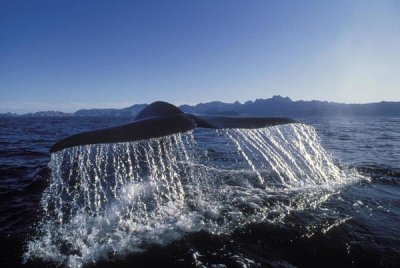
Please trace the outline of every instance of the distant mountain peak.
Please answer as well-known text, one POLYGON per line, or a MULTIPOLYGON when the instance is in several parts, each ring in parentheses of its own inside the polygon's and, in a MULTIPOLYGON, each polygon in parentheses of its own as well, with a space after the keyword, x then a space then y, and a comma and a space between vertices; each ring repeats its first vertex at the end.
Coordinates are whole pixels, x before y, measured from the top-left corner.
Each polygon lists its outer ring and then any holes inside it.
POLYGON ((275 95, 270 99, 276 101, 281 101, 292 102, 292 100, 288 97, 283 97, 279 95, 275 95))

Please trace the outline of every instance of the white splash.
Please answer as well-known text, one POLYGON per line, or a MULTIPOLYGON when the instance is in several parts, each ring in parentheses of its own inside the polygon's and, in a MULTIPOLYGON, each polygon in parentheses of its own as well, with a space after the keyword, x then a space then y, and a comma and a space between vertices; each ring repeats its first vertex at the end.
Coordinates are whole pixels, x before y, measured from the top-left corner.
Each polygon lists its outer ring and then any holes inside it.
POLYGON ((25 261, 35 258, 73 267, 78 267, 104 259, 111 259, 146 250, 148 245, 157 244, 162 245, 181 238, 187 233, 202 230, 217 234, 232 232, 235 228, 252 222, 273 221, 282 221, 290 211, 316 207, 329 198, 335 185, 342 185, 359 176, 352 171, 338 168, 319 143, 313 127, 297 124, 256 130, 239 129, 179 134, 139 142, 83 146, 67 149, 52 155, 50 165, 52 172, 52 180, 42 199, 42 205, 46 216, 39 224, 36 237, 28 243, 28 249, 24 256, 25 261))

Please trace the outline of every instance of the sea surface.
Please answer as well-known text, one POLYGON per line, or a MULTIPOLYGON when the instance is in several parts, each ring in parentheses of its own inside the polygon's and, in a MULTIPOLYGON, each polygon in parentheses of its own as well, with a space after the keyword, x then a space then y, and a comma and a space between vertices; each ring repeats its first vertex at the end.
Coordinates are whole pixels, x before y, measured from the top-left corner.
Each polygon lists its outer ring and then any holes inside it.
POLYGON ((79 132, 128 123, 132 119, 117 117, 18 117, 0 118, 0 267, 258 267, 400 267, 400 117, 296 117, 301 123, 254 130, 217 130, 202 129, 148 141, 75 147, 50 155, 49 148, 58 140, 79 132))

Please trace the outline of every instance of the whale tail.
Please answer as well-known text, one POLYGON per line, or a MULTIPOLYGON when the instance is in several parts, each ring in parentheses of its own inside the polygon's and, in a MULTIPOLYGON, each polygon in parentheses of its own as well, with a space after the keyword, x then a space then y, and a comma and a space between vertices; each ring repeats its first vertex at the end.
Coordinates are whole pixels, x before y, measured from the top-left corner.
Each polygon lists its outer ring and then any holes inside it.
POLYGON ((289 118, 242 117, 238 116, 221 116, 203 115, 184 113, 177 107, 169 103, 159 101, 146 106, 135 118, 134 122, 119 126, 97 130, 79 133, 68 137, 54 144, 50 149, 51 153, 56 152, 71 147, 83 145, 106 143, 127 142, 160 137, 170 135, 176 133, 189 131, 197 127, 204 128, 220 129, 235 128, 260 128, 298 122, 289 118))

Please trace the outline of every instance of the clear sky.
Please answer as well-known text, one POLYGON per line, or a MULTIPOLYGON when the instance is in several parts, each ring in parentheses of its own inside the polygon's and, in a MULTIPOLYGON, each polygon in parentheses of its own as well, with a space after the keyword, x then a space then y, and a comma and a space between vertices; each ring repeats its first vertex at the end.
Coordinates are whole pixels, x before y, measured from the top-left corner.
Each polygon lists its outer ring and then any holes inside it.
POLYGON ((283 1, 186 0, 178 1, 150 1, 48 0, 0 0, 0 112, 32 112, 42 110, 74 111, 81 108, 121 108, 136 103, 147 103, 157 100, 163 100, 178 104, 195 104, 201 102, 216 100, 227 102, 253 100, 257 98, 268 98, 277 94, 297 100, 324 100, 351 103, 360 103, 380 101, 400 101, 400 1, 357 0, 347 1, 283 1))

